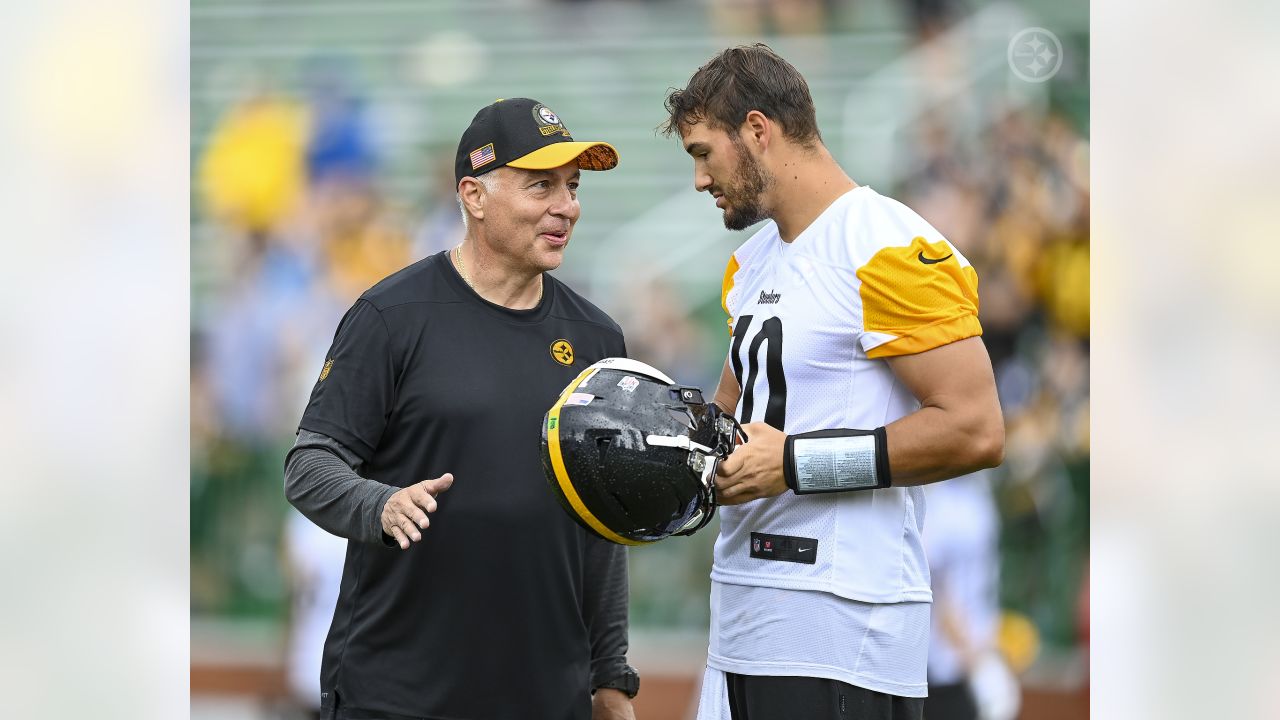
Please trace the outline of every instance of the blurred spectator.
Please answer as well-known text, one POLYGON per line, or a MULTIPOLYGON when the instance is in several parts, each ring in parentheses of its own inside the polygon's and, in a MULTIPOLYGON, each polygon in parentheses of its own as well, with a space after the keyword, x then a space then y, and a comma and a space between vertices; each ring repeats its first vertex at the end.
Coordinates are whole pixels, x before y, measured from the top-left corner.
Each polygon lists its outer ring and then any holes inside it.
POLYGON ((911 27, 915 32, 919 41, 926 42, 935 38, 955 22, 969 12, 968 3, 963 0, 906 0, 904 4, 908 15, 911 27))
POLYGON ((785 35, 817 35, 825 30, 828 13, 828 0, 711 0, 709 9, 711 22, 717 33, 726 36, 760 36, 770 34, 785 35))
MULTIPOLYGON (((1081 617, 1075 606, 1088 547, 1088 459, 1089 205, 1086 143, 1061 116, 993 105, 982 112, 987 119, 976 146, 959 141, 955 127, 929 118, 919 123, 905 145, 914 153, 904 164, 911 169, 901 183, 901 197, 955 242, 973 263, 980 279, 980 317, 995 370, 1007 427, 1005 464, 998 472, 997 499, 1005 525, 999 537, 1003 565, 1000 604, 1030 618, 1049 644, 1062 648, 1075 646, 1081 617)), ((930 502, 925 535, 937 528, 942 503, 930 502)), ((990 675, 999 687, 999 669, 990 675)))
MULTIPOLYGON (((654 277, 643 284, 629 287, 624 292, 626 300, 618 304, 620 321, 627 330, 629 356, 660 368, 678 382, 702 388, 710 397, 719 378, 720 365, 715 361, 716 349, 704 329, 694 323, 688 313, 691 304, 678 294, 677 289, 660 277, 654 277)), ((640 270, 638 275, 648 275, 640 270)))
POLYGON ((999 601, 998 596, 999 561, 998 550, 999 520, 988 483, 993 473, 986 471, 926 486, 927 507, 924 537, 934 593, 928 666, 929 695, 925 707, 925 717, 934 720, 1011 720, 1017 715, 1019 693, 1017 682, 998 652, 999 601))
POLYGON ((421 222, 413 238, 412 255, 416 260, 449 249, 461 243, 465 232, 453 178, 454 148, 439 146, 426 153, 429 166, 431 186, 428 191, 428 198, 421 222))
POLYGON ((409 240, 401 222, 388 216, 382 197, 374 184, 367 180, 347 177, 333 179, 314 190, 310 210, 310 229, 323 253, 326 275, 333 292, 340 298, 356 298, 364 290, 407 264, 409 259, 409 240))
POLYGON ((292 211, 300 199, 304 188, 304 170, 303 151, 307 130, 305 112, 297 103, 265 93, 258 93, 228 110, 214 129, 200 163, 198 185, 209 212, 220 221, 255 234, 270 231, 292 211))
POLYGON ((192 604, 203 611, 225 614, 276 615, 288 596, 275 562, 282 535, 281 519, 287 508, 279 493, 279 459, 321 366, 332 327, 360 291, 406 263, 409 241, 389 216, 374 181, 376 165, 359 101, 346 90, 339 66, 321 61, 308 70, 309 107, 271 93, 257 92, 227 112, 212 133, 200 161, 200 188, 225 265, 214 292, 194 309, 192 364, 193 434, 192 511, 192 604))
POLYGON ((285 544, 286 572, 289 578, 291 600, 285 669, 290 692, 296 704, 310 713, 311 717, 319 718, 320 679, 323 648, 336 605, 345 559, 346 541, 323 530, 291 508, 286 519, 285 544))
POLYGON ((306 153, 308 176, 313 186, 318 186, 335 177, 357 180, 369 180, 376 169, 376 161, 366 122, 363 103, 351 90, 345 66, 336 58, 322 58, 311 62, 305 82, 311 118, 311 130, 306 153))

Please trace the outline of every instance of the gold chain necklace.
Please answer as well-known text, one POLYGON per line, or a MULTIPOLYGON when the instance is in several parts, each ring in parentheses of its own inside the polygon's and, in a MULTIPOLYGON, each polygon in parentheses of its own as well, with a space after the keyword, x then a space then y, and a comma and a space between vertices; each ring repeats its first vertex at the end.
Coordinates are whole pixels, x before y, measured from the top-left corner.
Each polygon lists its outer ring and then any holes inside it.
MULTIPOLYGON (((470 279, 461 256, 461 245, 454 247, 454 257, 459 273, 466 284, 475 292, 475 286, 470 279)), ((543 285, 541 275, 539 275, 538 292, 537 298, 535 301, 535 307, 540 304, 543 294, 543 285)))

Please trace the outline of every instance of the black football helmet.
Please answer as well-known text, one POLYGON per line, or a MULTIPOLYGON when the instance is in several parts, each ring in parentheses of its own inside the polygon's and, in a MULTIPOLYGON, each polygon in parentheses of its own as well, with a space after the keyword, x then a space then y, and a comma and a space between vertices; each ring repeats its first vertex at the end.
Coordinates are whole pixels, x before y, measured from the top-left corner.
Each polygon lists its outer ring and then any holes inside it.
POLYGON ((646 363, 624 358, 607 358, 590 366, 568 385, 545 416, 542 427, 542 458, 545 475, 555 497, 574 520, 599 537, 624 545, 648 544, 672 535, 690 535, 705 526, 713 517, 716 505, 714 478, 717 464, 735 448, 741 429, 735 419, 712 403, 705 403, 699 389, 682 386, 646 363))

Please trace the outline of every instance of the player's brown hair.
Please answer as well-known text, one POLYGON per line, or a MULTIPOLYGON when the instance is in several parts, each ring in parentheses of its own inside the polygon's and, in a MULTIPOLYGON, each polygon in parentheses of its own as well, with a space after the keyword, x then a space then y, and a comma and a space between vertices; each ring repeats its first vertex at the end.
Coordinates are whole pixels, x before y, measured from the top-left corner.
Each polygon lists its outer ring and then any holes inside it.
POLYGON ((786 136, 808 148, 821 141, 814 105, 807 83, 797 69, 763 43, 727 48, 694 72, 685 89, 671 89, 664 102, 670 118, 659 128, 668 137, 679 132, 681 125, 692 125, 705 121, 713 128, 726 131, 737 130, 750 110, 757 110, 781 125, 786 136))

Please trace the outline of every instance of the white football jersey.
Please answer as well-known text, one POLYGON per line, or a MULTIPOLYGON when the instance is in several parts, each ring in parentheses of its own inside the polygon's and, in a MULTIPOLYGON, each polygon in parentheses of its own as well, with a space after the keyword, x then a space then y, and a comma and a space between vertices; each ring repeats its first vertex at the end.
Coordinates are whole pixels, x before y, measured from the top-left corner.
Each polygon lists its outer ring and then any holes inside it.
MULTIPOLYGON (((764 421, 791 434, 824 429, 876 429, 917 410, 920 404, 895 377, 884 358, 921 352, 982 333, 977 317, 977 277, 969 263, 940 233, 907 207, 863 185, 838 198, 790 244, 782 242, 775 223, 769 222, 735 252, 725 273, 722 298, 731 330, 730 361, 742 391, 736 413, 741 422, 764 421)), ((922 539, 925 495, 919 486, 799 496, 791 493, 720 509, 721 528, 714 552, 711 643, 707 664, 715 670, 752 674, 825 676, 883 692, 907 696, 924 696, 930 580, 922 539), (765 608, 776 607, 767 622, 755 622, 765 608)), ((708 701, 700 718, 722 716, 708 701)))
MULTIPOLYGON (((734 253, 725 275, 723 301, 731 327, 730 360, 742 390, 736 413, 742 422, 764 421, 790 434, 837 428, 869 430, 886 425, 918 409, 918 401, 892 374, 884 357, 920 352, 982 333, 977 317, 977 276, 967 260, 929 224, 905 206, 862 185, 840 197, 791 243, 782 242, 775 223, 769 222, 734 253)), ((712 579, 720 582, 829 592, 850 599, 877 604, 931 599, 928 570, 920 534, 924 516, 923 493, 919 486, 800 496, 787 492, 777 497, 721 509, 721 532, 716 544, 712 579), (770 547, 787 541, 751 537, 752 533, 815 540, 817 545, 791 540, 796 549, 770 547)))

